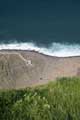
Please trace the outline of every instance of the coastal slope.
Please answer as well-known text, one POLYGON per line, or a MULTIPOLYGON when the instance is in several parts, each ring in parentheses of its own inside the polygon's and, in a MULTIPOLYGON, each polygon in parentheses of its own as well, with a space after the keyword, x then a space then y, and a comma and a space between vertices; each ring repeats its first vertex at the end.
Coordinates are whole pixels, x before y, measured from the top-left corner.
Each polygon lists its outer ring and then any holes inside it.
POLYGON ((80 57, 53 57, 41 54, 37 52, 33 51, 29 51, 11 50, 1 50, 0 53, 0 89, 13 89, 26 88, 28 86, 33 86, 47 83, 48 82, 56 79, 57 78, 64 77, 68 77, 79 76, 80 74, 80 57))

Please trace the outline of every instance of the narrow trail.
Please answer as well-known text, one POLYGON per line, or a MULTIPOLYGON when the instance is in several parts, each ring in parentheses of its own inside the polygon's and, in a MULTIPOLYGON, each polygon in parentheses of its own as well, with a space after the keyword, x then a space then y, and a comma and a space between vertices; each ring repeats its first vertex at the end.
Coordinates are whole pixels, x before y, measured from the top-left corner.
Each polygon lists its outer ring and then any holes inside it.
POLYGON ((27 66, 32 66, 32 61, 30 60, 25 59, 20 53, 18 53, 19 57, 25 62, 27 66))
MULTIPOLYGON (((21 59, 22 60, 25 62, 26 66, 32 66, 32 64, 31 60, 28 60, 23 57, 20 53, 15 52, 9 53, 11 52, 0 52, 0 54, 4 54, 2 55, 9 54, 7 55, 11 54, 9 55, 13 54, 11 55, 15 54, 13 55, 18 55, 21 59)), ((18 65, 18 67, 19 67, 19 66, 18 65)))
POLYGON ((17 53, 21 59, 25 62, 27 62, 27 58, 26 60, 20 53, 17 53))

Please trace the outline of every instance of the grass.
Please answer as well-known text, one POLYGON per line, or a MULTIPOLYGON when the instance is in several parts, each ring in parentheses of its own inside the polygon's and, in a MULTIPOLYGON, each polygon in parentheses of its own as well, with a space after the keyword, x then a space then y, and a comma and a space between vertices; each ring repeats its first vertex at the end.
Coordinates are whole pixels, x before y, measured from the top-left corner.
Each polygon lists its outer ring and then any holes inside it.
POLYGON ((78 77, 74 77, 72 78, 64 78, 58 79, 58 80, 54 82, 50 82, 49 84, 40 86, 33 88, 27 88, 23 90, 14 90, 0 91, 0 120, 80 120, 80 78, 78 77))

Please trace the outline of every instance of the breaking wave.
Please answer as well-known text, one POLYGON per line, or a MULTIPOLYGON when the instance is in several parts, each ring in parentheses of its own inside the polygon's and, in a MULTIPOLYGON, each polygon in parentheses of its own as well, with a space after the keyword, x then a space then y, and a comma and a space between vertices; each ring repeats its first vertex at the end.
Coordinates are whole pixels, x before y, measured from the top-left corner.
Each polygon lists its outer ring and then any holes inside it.
POLYGON ((35 43, 30 43, 24 42, 26 43, 16 43, 4 44, 0 44, 0 50, 4 50, 2 49, 7 50, 5 49, 12 50, 29 50, 33 51, 31 50, 38 51, 40 53, 41 53, 52 56, 64 57, 73 56, 80 56, 80 45, 78 44, 67 44, 55 43, 55 42, 50 45, 52 46, 46 47, 40 47, 34 44, 35 43))

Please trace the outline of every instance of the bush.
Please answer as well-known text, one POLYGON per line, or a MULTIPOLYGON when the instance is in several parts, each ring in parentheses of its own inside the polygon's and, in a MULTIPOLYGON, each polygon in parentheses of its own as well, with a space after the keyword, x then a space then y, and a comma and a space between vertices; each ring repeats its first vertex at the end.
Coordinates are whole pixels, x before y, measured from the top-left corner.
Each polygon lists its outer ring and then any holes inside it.
POLYGON ((56 80, 58 81, 50 82, 49 84, 33 88, 28 88, 24 90, 20 90, 2 91, 0 93, 0 120, 79 120, 80 118, 80 78, 73 77, 75 78, 63 78, 56 80))

